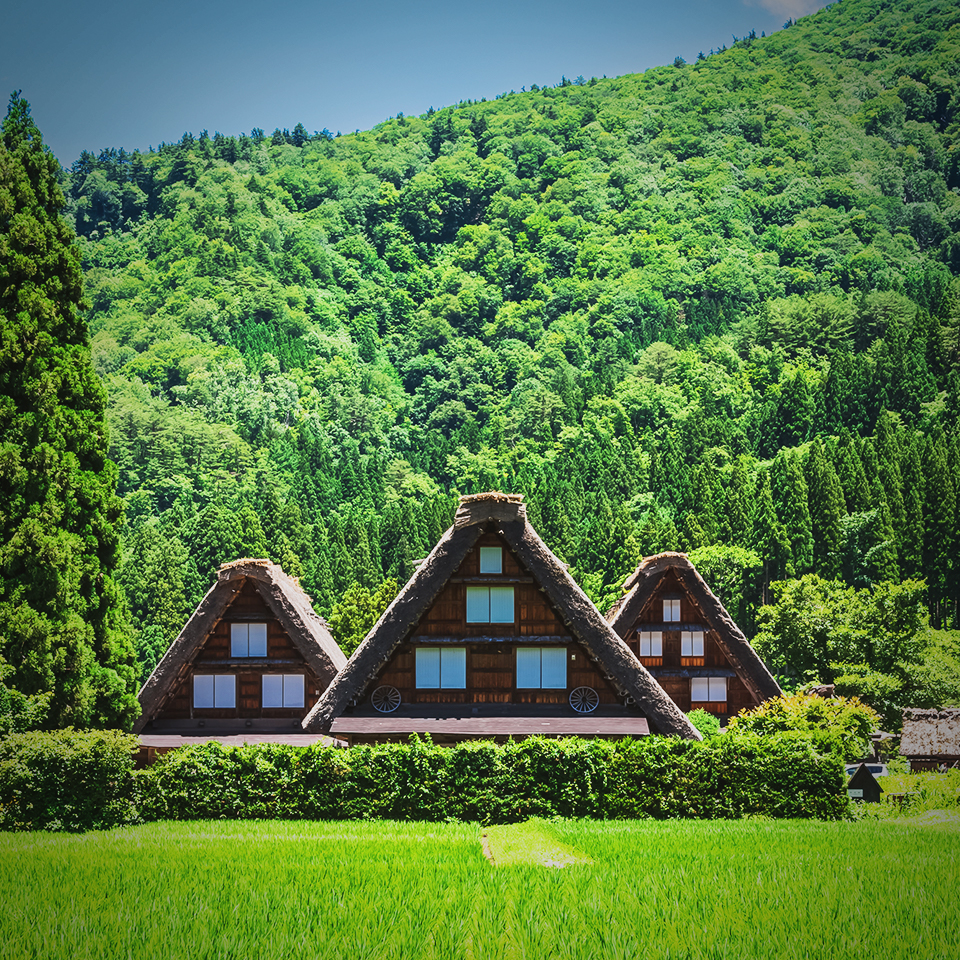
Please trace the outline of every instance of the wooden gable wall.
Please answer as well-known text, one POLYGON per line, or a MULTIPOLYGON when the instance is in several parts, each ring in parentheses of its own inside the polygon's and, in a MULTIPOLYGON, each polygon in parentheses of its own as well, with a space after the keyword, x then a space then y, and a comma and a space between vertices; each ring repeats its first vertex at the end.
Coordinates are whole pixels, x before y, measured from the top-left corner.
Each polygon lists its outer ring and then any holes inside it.
POLYGON ((644 665, 653 672, 656 679, 681 710, 688 712, 694 705, 727 716, 757 705, 758 701, 736 672, 723 649, 717 632, 710 627, 702 612, 673 570, 667 570, 647 603, 623 639, 644 665), (692 703, 690 677, 680 672, 694 670, 709 672, 710 668, 726 671, 733 671, 734 675, 728 677, 727 699, 720 710, 717 704, 692 703), (695 658, 682 656, 681 631, 693 628, 704 629, 704 656, 695 658), (640 656, 639 632, 658 629, 663 635, 663 656, 658 658, 640 656), (681 609, 679 622, 664 622, 663 600, 680 598, 681 609))
POLYGON ((326 686, 314 672, 278 620, 273 616, 253 582, 245 579, 243 587, 197 652, 190 666, 184 671, 155 720, 212 719, 292 719, 304 717, 319 698, 326 686), (210 674, 236 674, 236 707, 231 709, 193 708, 193 675, 210 674), (261 703, 263 674, 305 674, 305 704, 303 708, 262 708, 261 703), (231 624, 242 621, 267 623, 267 658, 231 658, 231 624))
POLYGON ((367 689, 367 694, 380 685, 396 686, 404 703, 459 703, 540 704, 567 705, 570 690, 582 685, 595 688, 602 704, 619 704, 618 695, 586 650, 573 637, 549 601, 503 539, 494 533, 483 533, 407 640, 399 645, 367 689), (567 647, 567 687, 563 689, 518 689, 516 685, 516 647, 524 644, 567 647), (466 647, 466 689, 417 689, 415 671, 416 647, 453 644, 466 647), (468 623, 466 619, 466 587, 484 584, 514 586, 514 623, 468 623), (503 551, 502 574, 480 574, 480 547, 500 546, 503 551))

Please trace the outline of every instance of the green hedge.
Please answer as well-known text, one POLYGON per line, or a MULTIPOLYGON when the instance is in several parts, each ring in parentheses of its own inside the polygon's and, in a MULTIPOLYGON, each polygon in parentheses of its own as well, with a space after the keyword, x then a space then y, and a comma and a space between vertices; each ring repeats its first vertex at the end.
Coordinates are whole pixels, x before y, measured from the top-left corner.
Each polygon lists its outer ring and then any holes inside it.
POLYGON ((751 734, 725 735, 704 743, 659 737, 619 741, 532 738, 499 746, 483 740, 448 749, 414 737, 410 743, 355 747, 347 751, 318 745, 304 748, 275 744, 229 747, 215 742, 180 748, 162 757, 154 766, 130 775, 132 739, 118 734, 69 734, 70 760, 61 759, 63 734, 30 734, 6 739, 0 786, 0 800, 5 806, 5 828, 82 829, 140 820, 239 819, 388 819, 438 821, 450 819, 498 824, 548 816, 603 818, 737 818, 747 815, 836 819, 849 811, 841 757, 818 752, 811 738, 796 733, 767 737, 751 734), (90 737, 90 758, 80 763, 81 737, 90 737), (49 737, 50 757, 44 760, 41 739, 49 737))
POLYGON ((8 830, 41 830, 74 831, 113 827, 141 819, 136 804, 136 783, 134 775, 134 754, 138 738, 116 731, 79 731, 66 729, 50 732, 14 733, 0 739, 0 828, 8 830))

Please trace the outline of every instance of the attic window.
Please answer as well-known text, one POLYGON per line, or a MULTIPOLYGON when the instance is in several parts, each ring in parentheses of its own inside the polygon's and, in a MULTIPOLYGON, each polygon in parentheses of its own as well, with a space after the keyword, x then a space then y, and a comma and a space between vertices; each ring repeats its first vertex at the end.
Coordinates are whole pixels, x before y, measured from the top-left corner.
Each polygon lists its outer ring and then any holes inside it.
POLYGON ((727 677, 709 677, 707 678, 691 678, 691 702, 721 702, 727 700, 727 677))
POLYGON ((700 630, 693 631, 681 631, 681 657, 700 657, 704 656, 704 633, 700 630))
POLYGON ((466 689, 466 649, 462 647, 417 647, 416 652, 416 688, 421 689, 466 689))
POLYGON ((466 588, 466 623, 513 623, 515 619, 514 608, 514 588, 510 586, 471 586, 466 588))
POLYGON ((193 675, 193 704, 194 708, 206 709, 211 708, 236 708, 236 677, 232 675, 193 675))
POLYGON ((641 657, 658 657, 662 656, 662 631, 641 631, 639 635, 639 648, 641 657))
POLYGON ((663 616, 664 622, 679 622, 681 618, 681 603, 680 599, 663 599, 663 616))
POLYGON ((518 647, 516 651, 517 689, 567 689, 566 659, 566 649, 562 647, 518 647))
POLYGON ((303 674, 285 675, 269 675, 262 676, 262 708, 301 708, 305 705, 304 686, 304 678, 303 674))
POLYGON ((231 658, 267 657, 267 623, 231 623, 231 658))
POLYGON ((500 574, 503 572, 502 563, 502 547, 480 547, 480 574, 500 574))

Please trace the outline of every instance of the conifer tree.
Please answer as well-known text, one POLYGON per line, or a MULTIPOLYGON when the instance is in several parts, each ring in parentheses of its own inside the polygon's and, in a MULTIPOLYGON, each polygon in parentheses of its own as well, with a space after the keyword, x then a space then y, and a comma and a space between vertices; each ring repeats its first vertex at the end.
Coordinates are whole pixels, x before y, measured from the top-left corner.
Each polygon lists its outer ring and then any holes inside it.
POLYGON ((825 455, 820 440, 815 440, 810 447, 805 464, 806 479, 809 492, 809 507, 813 536, 814 569, 824 578, 832 579, 838 576, 842 541, 842 521, 845 514, 843 494, 835 470, 825 455))
POLYGON ((80 262, 72 231, 61 217, 65 199, 57 183, 59 164, 44 144, 26 101, 14 93, 0 135, 0 475, 0 677, 22 695, 44 698, 47 725, 103 726, 129 724, 137 709, 135 655, 115 574, 119 561, 118 529, 122 507, 116 493, 117 470, 107 458, 105 395, 91 364, 83 309, 80 262))
POLYGON ((769 589, 770 583, 783 577, 789 560, 790 545, 784 528, 777 518, 772 498, 768 471, 761 471, 756 478, 755 508, 752 522, 751 547, 763 562, 762 579, 762 603, 767 604, 769 597, 769 589))
POLYGON ((947 446, 942 430, 927 440, 923 458, 923 470, 926 482, 923 510, 925 533, 923 544, 923 568, 929 591, 931 620, 937 628, 944 622, 946 611, 953 594, 953 577, 955 570, 955 511, 956 496, 951 475, 947 463, 947 446))

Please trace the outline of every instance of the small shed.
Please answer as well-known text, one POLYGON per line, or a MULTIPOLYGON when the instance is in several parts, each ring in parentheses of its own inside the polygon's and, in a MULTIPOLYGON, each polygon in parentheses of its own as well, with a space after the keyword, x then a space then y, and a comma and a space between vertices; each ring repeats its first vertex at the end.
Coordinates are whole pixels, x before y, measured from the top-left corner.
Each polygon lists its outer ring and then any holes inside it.
POLYGON ((849 798, 860 802, 879 803, 883 789, 865 764, 860 764, 848 782, 847 792, 849 798))
POLYGON ((909 759, 911 772, 916 772, 946 768, 960 768, 960 709, 956 708, 938 709, 908 709, 904 711, 904 721, 900 745, 900 753, 909 759))

